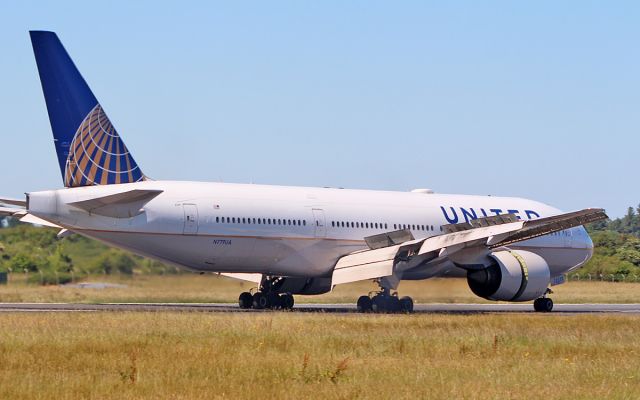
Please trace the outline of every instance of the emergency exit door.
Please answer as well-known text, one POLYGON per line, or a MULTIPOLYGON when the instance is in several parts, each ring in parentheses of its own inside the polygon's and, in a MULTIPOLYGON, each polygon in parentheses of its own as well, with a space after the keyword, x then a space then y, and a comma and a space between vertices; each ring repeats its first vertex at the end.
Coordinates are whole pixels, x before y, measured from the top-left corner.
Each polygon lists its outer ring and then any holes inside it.
POLYGON ((326 237, 326 232, 325 215, 323 209, 312 209, 314 220, 314 235, 318 238, 322 238, 326 237))
POLYGON ((198 231, 198 210, 196 204, 183 204, 184 220, 183 234, 196 234, 198 231))

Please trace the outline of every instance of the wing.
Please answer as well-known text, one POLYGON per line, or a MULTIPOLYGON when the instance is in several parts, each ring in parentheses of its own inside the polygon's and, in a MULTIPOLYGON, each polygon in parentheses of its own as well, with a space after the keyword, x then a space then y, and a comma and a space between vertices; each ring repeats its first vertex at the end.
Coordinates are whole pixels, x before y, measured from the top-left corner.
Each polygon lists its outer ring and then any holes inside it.
POLYGON ((465 223, 444 226, 444 234, 423 239, 409 240, 398 243, 396 238, 404 236, 396 232, 369 237, 366 241, 370 248, 347 255, 339 259, 334 269, 332 281, 333 285, 350 282, 389 276, 409 270, 439 257, 451 257, 465 249, 476 247, 479 250, 490 249, 530 239, 608 218, 603 209, 587 209, 529 221, 521 221, 511 214, 484 218, 465 223))
POLYGON ((12 198, 0 198, 0 204, 17 206, 19 207, 26 208, 26 201, 12 198))

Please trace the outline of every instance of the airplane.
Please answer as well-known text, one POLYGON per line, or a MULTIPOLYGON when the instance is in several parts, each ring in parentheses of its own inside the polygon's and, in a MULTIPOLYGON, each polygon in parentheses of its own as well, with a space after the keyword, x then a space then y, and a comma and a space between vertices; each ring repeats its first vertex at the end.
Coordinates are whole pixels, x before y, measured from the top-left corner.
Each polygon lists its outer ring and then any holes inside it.
POLYGON ((379 290, 358 297, 356 305, 359 312, 413 312, 414 302, 409 296, 399 297, 397 290, 401 281, 465 275, 472 293, 484 299, 512 302, 533 301, 534 311, 549 312, 553 307, 551 286, 563 283, 565 274, 583 265, 593 255, 593 243, 582 225, 607 218, 603 209, 596 208, 564 213, 546 204, 524 198, 441 194, 425 188, 404 192, 155 180, 144 174, 54 32, 30 31, 30 36, 50 121, 64 188, 26 193, 26 200, 3 198, 0 214, 19 218, 24 222, 58 228, 60 238, 76 233, 131 252, 199 272, 211 272, 256 283, 256 289, 239 294, 238 305, 244 309, 292 309, 295 295, 314 295, 330 292, 336 285, 368 279, 377 283, 379 290))

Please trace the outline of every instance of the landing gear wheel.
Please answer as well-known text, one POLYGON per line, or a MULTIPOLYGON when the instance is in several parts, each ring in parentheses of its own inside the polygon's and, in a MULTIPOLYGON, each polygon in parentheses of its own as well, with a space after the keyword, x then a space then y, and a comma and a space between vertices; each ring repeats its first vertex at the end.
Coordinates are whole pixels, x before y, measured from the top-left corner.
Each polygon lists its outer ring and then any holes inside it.
POLYGON ((289 310, 293 308, 294 304, 294 299, 293 295, 289 294, 283 294, 281 295, 280 296, 280 304, 283 310, 284 309, 289 310))
POLYGON ((553 308, 553 303, 552 299, 548 298, 539 298, 534 301, 534 310, 537 312, 551 312, 553 308))
POLYGON ((248 309, 252 307, 253 301, 253 296, 248 292, 244 292, 240 294, 238 302, 239 302, 239 307, 242 309, 248 309))
POLYGON ((277 309, 281 307, 281 303, 279 295, 276 293, 271 292, 266 295, 267 300, 267 304, 264 308, 277 309))
POLYGON ((408 296, 405 296, 400 299, 400 307, 402 312, 408 313, 412 313, 414 308, 414 304, 412 298, 408 296))
POLYGON ((254 309, 262 309, 267 308, 269 304, 267 296, 262 292, 255 292, 253 296, 252 301, 252 305, 254 309))
POLYGON ((377 294, 379 295, 375 295, 372 299, 372 311, 375 313, 381 313, 386 311, 386 303, 385 299, 383 295, 377 294))
POLYGON ((365 295, 358 297, 357 304, 357 311, 361 313, 371 312, 372 310, 372 301, 370 297, 365 295))
POLYGON ((397 295, 387 296, 386 301, 387 311, 394 313, 401 311, 401 302, 397 295))

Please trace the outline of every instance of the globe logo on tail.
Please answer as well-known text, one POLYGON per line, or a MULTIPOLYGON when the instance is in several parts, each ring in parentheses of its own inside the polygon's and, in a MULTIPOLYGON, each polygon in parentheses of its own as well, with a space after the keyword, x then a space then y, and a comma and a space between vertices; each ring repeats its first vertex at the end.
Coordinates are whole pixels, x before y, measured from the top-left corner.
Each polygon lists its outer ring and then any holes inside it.
POLYGON ((64 180, 67 187, 114 184, 138 182, 144 180, 144 176, 100 105, 98 103, 84 119, 78 128, 69 147, 69 151, 66 162, 64 180))

